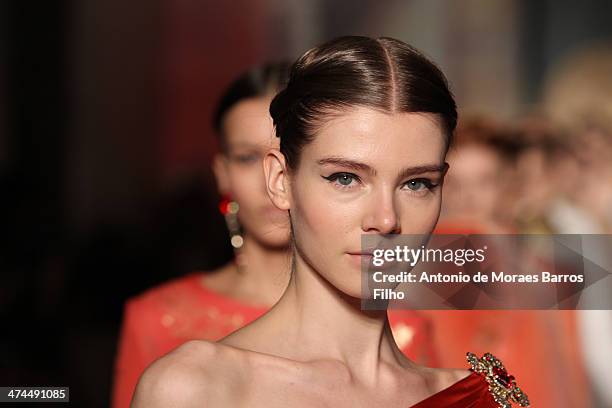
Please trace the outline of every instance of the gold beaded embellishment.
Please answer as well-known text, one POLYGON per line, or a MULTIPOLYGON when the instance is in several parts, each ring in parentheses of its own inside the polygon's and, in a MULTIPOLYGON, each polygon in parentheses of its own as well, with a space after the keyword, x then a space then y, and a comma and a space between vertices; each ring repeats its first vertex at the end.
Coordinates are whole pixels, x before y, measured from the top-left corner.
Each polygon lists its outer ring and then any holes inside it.
POLYGON ((485 353, 480 359, 473 353, 467 352, 467 360, 471 367, 470 370, 480 374, 484 376, 489 385, 489 389, 494 399, 499 405, 500 408, 512 408, 512 402, 517 403, 522 407, 530 407, 530 403, 527 396, 517 385, 514 376, 508 374, 501 361, 489 353, 485 353))

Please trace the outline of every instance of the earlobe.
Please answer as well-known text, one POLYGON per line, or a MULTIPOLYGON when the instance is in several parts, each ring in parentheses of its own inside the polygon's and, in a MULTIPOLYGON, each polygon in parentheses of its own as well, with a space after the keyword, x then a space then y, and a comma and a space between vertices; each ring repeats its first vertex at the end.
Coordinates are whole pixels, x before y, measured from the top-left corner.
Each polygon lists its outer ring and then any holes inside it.
POLYGON ((289 210, 291 206, 285 157, 278 149, 274 148, 269 150, 264 158, 263 163, 266 187, 268 195, 275 206, 282 210, 289 210))

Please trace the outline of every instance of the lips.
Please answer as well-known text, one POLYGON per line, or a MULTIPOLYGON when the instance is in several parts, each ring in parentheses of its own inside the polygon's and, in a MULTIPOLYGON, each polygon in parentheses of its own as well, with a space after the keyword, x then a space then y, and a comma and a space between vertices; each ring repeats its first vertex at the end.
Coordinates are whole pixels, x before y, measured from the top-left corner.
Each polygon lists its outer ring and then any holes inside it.
POLYGON ((352 261, 360 265, 364 263, 369 264, 373 258, 373 254, 370 252, 360 251, 356 251, 354 252, 348 252, 346 253, 352 261))
POLYGON ((346 252, 349 261, 355 268, 360 269, 365 266, 370 264, 373 254, 359 251, 355 251, 353 252, 346 252))
POLYGON ((371 242, 370 245, 366 246, 359 246, 357 249, 351 250, 346 251, 347 254, 354 255, 370 255, 374 254, 374 251, 379 248, 371 245, 371 242))

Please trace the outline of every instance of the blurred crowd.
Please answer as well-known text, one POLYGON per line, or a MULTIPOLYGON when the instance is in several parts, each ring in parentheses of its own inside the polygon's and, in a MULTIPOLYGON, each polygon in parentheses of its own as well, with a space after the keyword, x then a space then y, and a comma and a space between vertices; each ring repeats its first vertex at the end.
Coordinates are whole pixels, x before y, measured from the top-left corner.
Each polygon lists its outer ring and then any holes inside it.
MULTIPOLYGON (((116 223, 95 219, 85 232, 72 229, 68 187, 62 185, 68 152, 81 138, 100 137, 98 118, 90 110, 90 135, 83 134, 70 141, 62 135, 69 132, 70 123, 57 103, 65 103, 66 96, 48 97, 58 90, 41 81, 5 82, 4 77, 26 78, 0 67, 0 87, 20 96, 12 111, 0 111, 0 132, 20 134, 18 144, 8 137, 0 137, 0 224, 0 318, 5 326, 0 337, 0 385, 70 385, 74 406, 109 406, 114 362, 125 301, 150 287, 197 270, 212 270, 228 262, 234 254, 223 217, 217 210, 219 198, 209 174, 194 172, 148 207, 131 212, 128 221, 117 216, 116 223), (60 134, 41 141, 33 136, 43 134, 51 128, 60 134), (10 149, 21 150, 19 160, 9 160, 10 149), (26 110, 33 106, 38 116, 30 122, 26 110)), ((539 103, 517 118, 461 111, 456 137, 447 158, 450 166, 443 189, 443 207, 437 231, 447 233, 522 234, 612 234, 612 45, 608 44, 569 54, 547 77, 539 103)), ((538 358, 550 348, 548 366, 532 374, 534 378, 549 369, 550 376, 541 382, 564 384, 575 380, 576 390, 558 390, 574 406, 612 408, 612 311, 572 311, 554 316, 550 314, 496 314, 430 315, 440 323, 437 342, 467 339, 478 348, 499 347, 515 360, 538 358), (558 370, 576 369, 562 381, 558 370), (555 365, 555 356, 563 354, 565 366, 555 365), (527 354, 518 353, 537 343, 527 354), (514 336, 514 344, 503 336, 514 336)), ((203 138, 180 121, 189 118, 203 127, 209 124, 200 111, 204 93, 222 89, 216 77, 200 79, 200 62, 210 58, 186 47, 163 57, 169 60, 183 52, 197 54, 192 60, 176 58, 175 68, 185 89, 173 89, 160 96, 177 125, 169 131, 190 129, 192 140, 203 138), (186 106, 172 103, 180 97, 186 106), (191 81, 199 86, 184 86, 191 81)), ((113 113, 118 135, 136 135, 134 141, 116 148, 130 150, 126 157, 138 157, 153 137, 146 131, 160 124, 149 116, 158 106, 138 110, 134 101, 134 111, 113 113)), ((75 175, 79 189, 86 191, 115 191, 107 186, 129 177, 117 163, 106 163, 105 153, 96 151, 96 143, 90 143, 88 157, 100 157, 93 179, 102 182, 92 186, 75 175)), ((13 71, 26 70, 20 61, 38 62, 37 58, 55 61, 50 74, 66 71, 61 45, 36 55, 25 50, 11 54, 13 71)), ((123 89, 101 89, 79 89, 86 101, 103 94, 108 99, 88 105, 93 110, 123 111, 113 104, 123 89)), ((226 65, 239 65, 261 50, 251 44, 218 64, 215 73, 219 77, 226 65)), ((140 3, 124 19, 134 18, 154 34, 158 8, 150 7, 147 15, 140 13, 140 3)), ((456 350, 439 345, 439 364, 455 363, 456 350)), ((39 27, 65 24, 64 17, 37 16, 39 27)), ((113 22, 115 10, 101 2, 85 2, 105 12, 113 22)), ((86 209, 121 206, 104 200, 83 205, 86 209)), ((232 32, 233 45, 249 42, 244 32, 232 32)), ((127 79, 138 77, 150 61, 142 56, 141 63, 127 79)), ((21 42, 28 45, 38 44, 40 34, 33 32, 21 42)), ((117 187, 118 195, 129 196, 129 182, 117 187)), ((244 10, 234 10, 229 2, 225 10, 246 19, 244 10)), ((150 164, 144 159, 133 165, 146 172, 150 164)), ((150 38, 143 36, 137 43, 143 53, 150 38)), ((187 16, 167 18, 172 24, 192 18, 187 16)), ((599 296, 612 296, 612 287, 604 287, 599 296)), ((157 92, 143 86, 144 99, 157 92)), ((172 27, 185 38, 193 34, 172 27)), ((101 71, 114 82, 113 72, 101 71)), ((67 34, 58 29, 53 39, 67 34)), ((105 37, 93 31, 96 41, 105 37)), ((308 31, 298 23, 296 30, 308 31)), ((19 21, 30 18, 24 12, 19 21)), ((71 170, 90 169, 85 165, 71 170)), ((129 180, 137 186, 139 178, 129 180)))
MULTIPOLYGON (((509 122, 486 116, 463 117, 458 128, 455 144, 448 157, 450 167, 444 187, 443 211, 437 230, 444 233, 511 234, 612 234, 612 49, 596 48, 579 52, 568 59, 554 71, 546 85, 542 102, 538 109, 522 119, 509 122)), ((450 342, 438 341, 438 349, 458 353, 452 346, 455 342, 496 349, 521 350, 521 377, 542 388, 532 386, 532 395, 543 402, 555 384, 544 385, 554 377, 546 372, 565 372, 566 381, 555 380, 559 384, 571 384, 574 394, 561 391, 570 389, 560 385, 555 406, 612 406, 612 393, 607 379, 612 375, 612 310, 582 310, 551 313, 546 311, 512 313, 501 311, 458 312, 453 315, 433 312, 431 317, 438 336, 454 339, 450 342), (477 340, 486 332, 493 338, 477 340), (529 336, 523 344, 522 336, 529 336)), ((584 248, 589 257, 602 265, 610 265, 610 248, 584 248)), ((589 296, 611 297, 612 285, 608 282, 589 296)))
POLYGON ((604 234, 612 232, 612 56, 609 49, 597 49, 575 55, 555 72, 546 86, 542 106, 523 119, 507 122, 484 116, 462 117, 449 160, 451 166, 445 186, 443 223, 453 224, 480 225, 486 233, 604 234))

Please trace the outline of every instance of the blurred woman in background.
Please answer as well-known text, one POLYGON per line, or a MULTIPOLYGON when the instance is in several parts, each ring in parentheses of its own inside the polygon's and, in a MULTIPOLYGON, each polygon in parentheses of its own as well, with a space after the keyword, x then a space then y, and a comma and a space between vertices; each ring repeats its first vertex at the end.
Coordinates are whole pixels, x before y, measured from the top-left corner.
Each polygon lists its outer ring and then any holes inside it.
MULTIPOLYGON (((547 79, 543 100, 543 110, 554 125, 562 129, 575 157, 574 182, 565 190, 564 199, 552 214, 560 233, 583 234, 612 234, 612 42, 589 45, 573 51, 555 66, 547 79)), ((596 398, 602 407, 612 407, 612 388, 609 380, 612 376, 612 310, 578 310, 577 317, 582 351, 596 398)), ((585 248, 587 258, 600 265, 612 265, 612 256, 609 246, 605 243, 597 248, 585 248)), ((612 291, 612 279, 608 278, 588 293, 593 298, 609 298, 612 291)))
POLYGON ((520 147, 515 134, 510 127, 486 117, 472 117, 464 120, 459 124, 454 145, 449 152, 449 161, 450 167, 445 184, 442 214, 435 232, 442 233, 466 233, 470 231, 477 233, 501 233, 513 231, 513 226, 510 217, 511 203, 517 198, 513 196, 514 190, 516 157, 520 147))
POLYGON ((277 300, 287 284, 290 265, 288 254, 289 232, 286 216, 272 205, 264 190, 261 158, 269 148, 277 145, 268 111, 270 100, 286 79, 287 64, 272 64, 251 70, 233 83, 222 97, 214 117, 214 127, 219 135, 221 152, 215 158, 213 169, 222 198, 219 208, 226 218, 236 256, 233 261, 216 270, 208 272, 195 272, 153 288, 127 301, 122 326, 115 369, 112 404, 116 408, 128 407, 139 376, 152 361, 188 340, 197 338, 218 339, 259 317, 277 300))
MULTIPOLYGON (((572 177, 572 163, 561 160, 572 155, 549 123, 533 119, 513 126, 490 118, 474 117, 467 119, 458 127, 455 144, 449 153, 450 166, 445 185, 442 216, 435 232, 442 234, 501 234, 532 233, 549 234, 554 232, 554 223, 551 219, 551 209, 560 197, 561 192, 571 188, 577 177, 572 177)), ((479 353, 494 349, 497 356, 514 369, 535 407, 561 407, 590 406, 588 382, 580 352, 580 342, 575 312, 570 310, 551 311, 537 310, 438 310, 425 312, 434 325, 435 344, 442 366, 453 366, 462 363, 458 355, 464 348, 479 353)))

